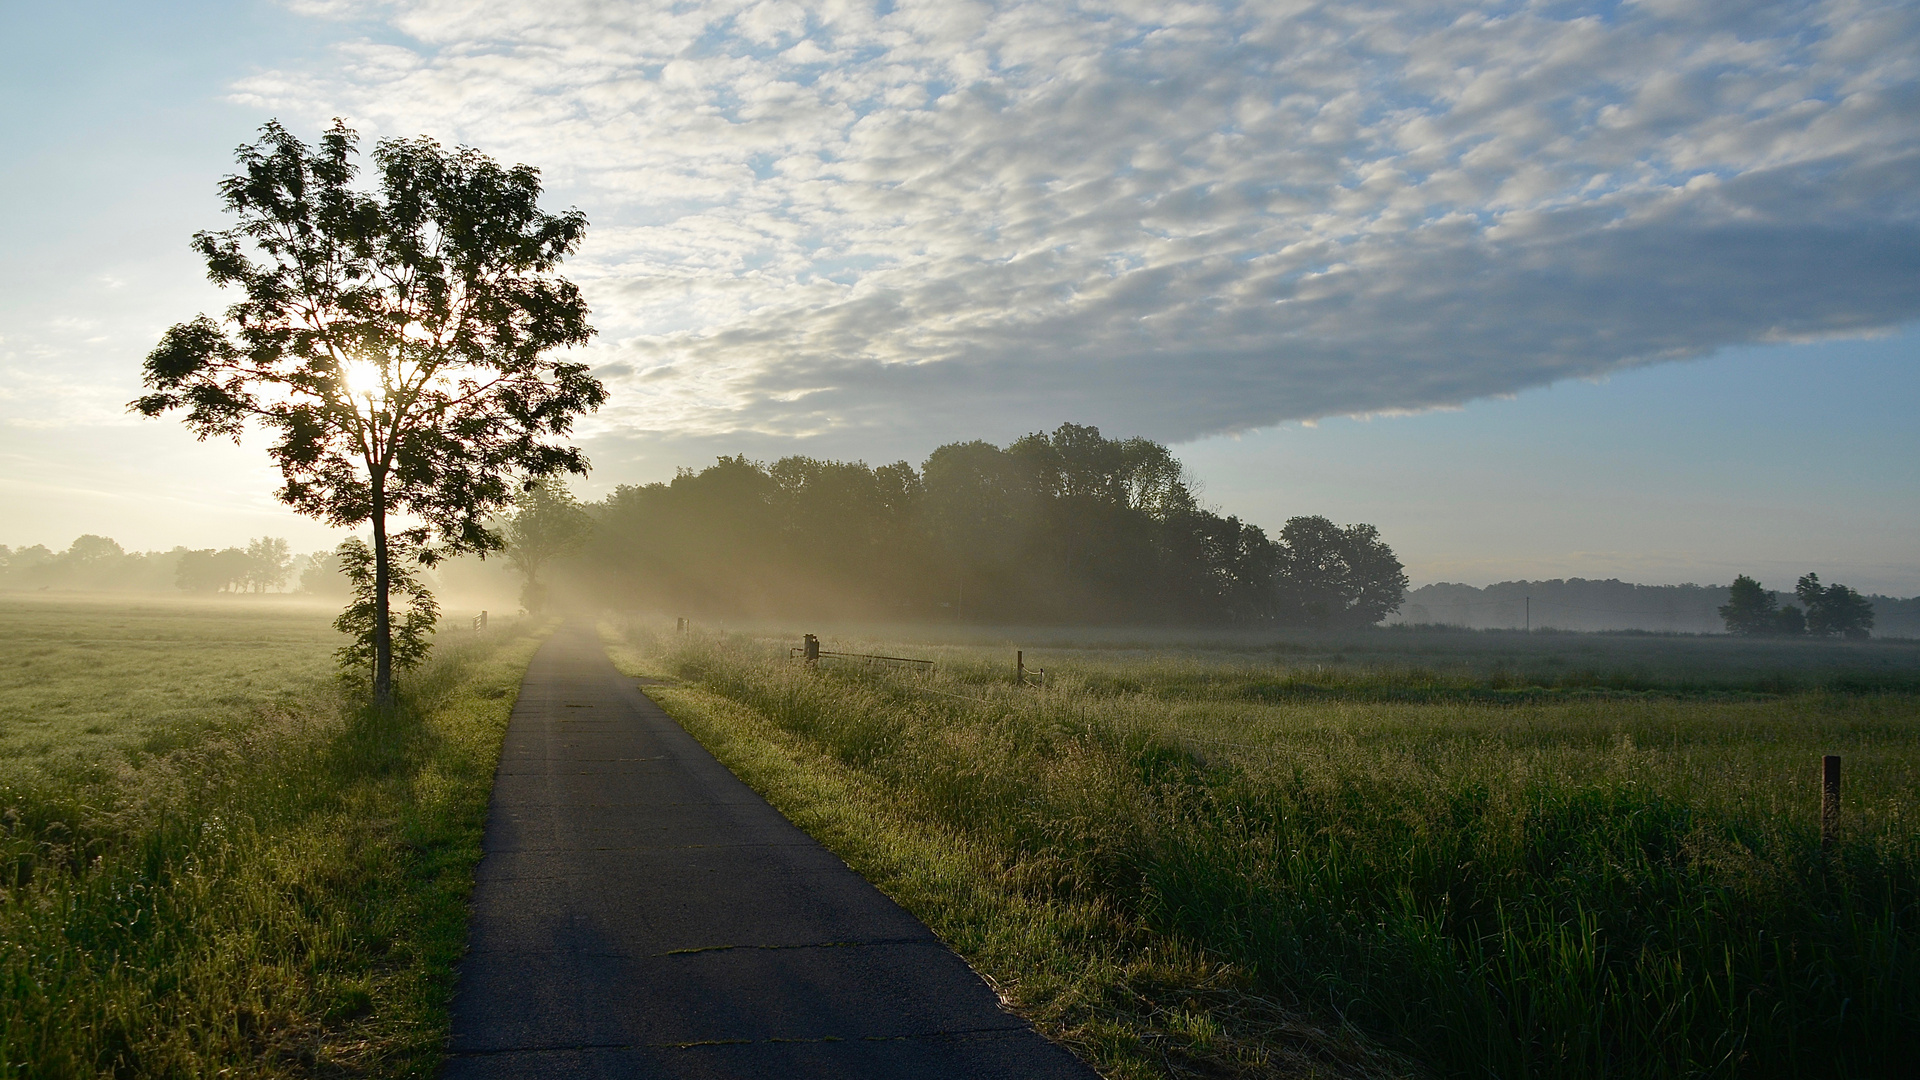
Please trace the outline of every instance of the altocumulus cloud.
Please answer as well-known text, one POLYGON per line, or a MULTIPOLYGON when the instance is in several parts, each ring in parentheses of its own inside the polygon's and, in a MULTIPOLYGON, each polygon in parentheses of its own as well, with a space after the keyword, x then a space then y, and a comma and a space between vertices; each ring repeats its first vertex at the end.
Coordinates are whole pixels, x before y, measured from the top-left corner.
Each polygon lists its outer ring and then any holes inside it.
POLYGON ((687 2, 668 4, 415 2, 297 4, 313 15, 389 23, 318 70, 275 70, 235 86, 238 100, 315 122, 338 113, 379 134, 429 133, 544 166, 551 184, 589 210, 597 225, 576 269, 603 333, 595 356, 617 389, 612 427, 685 433, 1007 435, 1069 417, 1174 440, 1315 416, 1430 407, 1760 341, 1865 332, 1920 318, 1920 8, 1908 3, 1252 3, 687 2))

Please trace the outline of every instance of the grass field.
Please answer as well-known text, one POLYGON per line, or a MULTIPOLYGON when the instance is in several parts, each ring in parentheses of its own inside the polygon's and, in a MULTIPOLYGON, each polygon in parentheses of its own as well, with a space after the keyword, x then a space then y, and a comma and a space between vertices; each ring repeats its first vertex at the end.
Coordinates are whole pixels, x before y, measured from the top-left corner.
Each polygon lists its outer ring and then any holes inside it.
POLYGON ((1920 646, 1910 643, 1752 645, 1720 639, 1383 632, 1336 639, 1210 640, 1195 648, 1119 635, 1027 635, 1029 665, 1048 669, 1048 690, 1012 687, 1012 644, 828 637, 827 649, 935 658, 938 675, 825 660, 812 672, 786 659, 791 640, 739 635, 670 635, 640 622, 609 630, 629 671, 684 680, 651 692, 751 784, 934 926, 1027 1012, 1115 1076, 1411 1073, 1519 1077, 1900 1076, 1920 1047, 1920 738, 1920 646), (1823 851, 1817 823, 1819 759, 1834 752, 1846 759, 1846 813, 1838 843, 1823 851))
POLYGON ((514 629, 444 635, 431 663, 403 681, 398 714, 377 717, 333 676, 331 610, 264 603, 114 603, 0 599, 0 1077, 429 1076, 439 1059, 453 964, 464 944, 465 907, 501 735, 535 636, 514 629))
POLYGON ((56 600, 0 598, 0 779, 19 779, 23 772, 69 774, 98 764, 108 752, 143 746, 159 749, 249 715, 266 705, 292 705, 333 672, 331 652, 339 643, 331 609, 285 602, 56 600))

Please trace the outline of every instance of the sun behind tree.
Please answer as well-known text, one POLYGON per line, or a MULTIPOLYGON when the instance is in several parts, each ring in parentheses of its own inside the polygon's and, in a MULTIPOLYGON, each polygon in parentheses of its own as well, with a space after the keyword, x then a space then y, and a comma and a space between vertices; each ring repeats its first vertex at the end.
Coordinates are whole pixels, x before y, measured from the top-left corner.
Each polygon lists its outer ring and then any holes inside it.
POLYGON ((484 524, 532 481, 588 468, 580 449, 561 442, 578 415, 597 409, 607 394, 585 364, 554 359, 551 351, 585 344, 593 334, 584 300, 555 267, 581 243, 588 222, 577 209, 551 215, 539 209, 539 171, 523 164, 505 168, 468 146, 448 151, 429 138, 381 140, 372 154, 378 173, 375 191, 356 189, 358 135, 338 119, 311 150, 274 120, 263 127, 260 140, 236 151, 242 171, 220 183, 224 203, 240 224, 193 237, 214 283, 246 292, 219 322, 205 315, 170 328, 144 363, 146 394, 129 407, 149 416, 185 408, 184 422, 199 435, 239 438, 251 423, 273 434, 271 453, 285 481, 276 495, 300 512, 343 528, 371 525, 372 590, 366 643, 376 701, 391 705, 394 651, 390 601, 397 556, 428 564, 448 555, 499 550, 503 541, 484 524))

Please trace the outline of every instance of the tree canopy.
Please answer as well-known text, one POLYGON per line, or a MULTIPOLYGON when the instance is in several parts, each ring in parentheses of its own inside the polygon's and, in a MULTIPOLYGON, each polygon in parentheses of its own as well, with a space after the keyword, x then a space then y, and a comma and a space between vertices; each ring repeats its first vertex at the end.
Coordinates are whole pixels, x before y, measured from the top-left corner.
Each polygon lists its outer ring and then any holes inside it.
POLYGON ((1816 573, 1809 573, 1798 579, 1795 592, 1805 608, 1805 631, 1814 636, 1839 636, 1854 640, 1867 638, 1875 623, 1873 604, 1855 590, 1840 584, 1822 586, 1816 573))
POLYGON ((540 571, 553 560, 572 551, 585 541, 592 527, 592 520, 564 484, 557 481, 543 481, 532 485, 516 500, 514 513, 503 517, 498 531, 504 540, 506 557, 523 576, 522 605, 529 612, 538 613, 545 608, 546 586, 539 579, 540 571))
POLYGON ((580 551, 555 565, 553 586, 592 600, 712 615, 765 614, 1009 622, 1347 626, 1370 624, 1395 609, 1407 584, 1399 562, 1371 525, 1337 526, 1323 518, 1295 518, 1276 542, 1257 527, 1202 507, 1175 456, 1150 439, 1107 439, 1096 428, 1070 424, 1002 446, 979 441, 942 445, 917 469, 904 461, 880 466, 791 456, 768 465, 728 456, 699 471, 684 470, 669 483, 621 487, 601 503, 586 506, 596 525, 580 551))
POLYGON ((1779 617, 1776 599, 1770 591, 1764 589, 1756 579, 1743 574, 1738 575, 1730 587, 1729 603, 1718 608, 1729 633, 1744 636, 1758 636, 1776 633, 1779 628, 1779 617))
POLYGON ((1874 623, 1873 605, 1856 591, 1844 585, 1823 586, 1816 573, 1808 573, 1798 580, 1794 594, 1802 606, 1780 605, 1773 592, 1764 589, 1756 579, 1739 574, 1730 588, 1729 603, 1718 609, 1729 633, 1744 636, 1840 636, 1855 640, 1867 638, 1874 623))
POLYGON ((130 406, 149 417, 179 409, 198 437, 239 437, 250 425, 265 430, 283 481, 277 497, 301 512, 342 528, 372 525, 371 649, 376 697, 391 698, 390 592, 395 553, 427 564, 449 553, 497 551, 502 541, 484 526, 529 481, 588 468, 582 453, 564 441, 578 415, 599 407, 606 393, 584 364, 555 358, 555 351, 585 343, 593 333, 583 298, 555 268, 580 245, 587 223, 580 211, 544 212, 538 171, 526 165, 502 166, 470 147, 447 150, 428 138, 382 140, 372 154, 377 173, 372 191, 357 187, 358 134, 338 120, 311 149, 274 121, 236 155, 241 171, 219 184, 223 202, 239 223, 193 237, 213 283, 245 294, 219 320, 202 315, 169 329, 144 363, 147 393, 130 406), (390 532, 395 515, 409 524, 390 532))

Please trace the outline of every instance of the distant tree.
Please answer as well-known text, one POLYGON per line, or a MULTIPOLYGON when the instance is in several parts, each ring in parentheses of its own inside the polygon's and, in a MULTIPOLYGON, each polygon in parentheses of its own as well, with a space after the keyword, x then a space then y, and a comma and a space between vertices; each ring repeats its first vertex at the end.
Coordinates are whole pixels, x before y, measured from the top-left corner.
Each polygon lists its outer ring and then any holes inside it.
POLYGON ((934 450, 922 466, 921 486, 925 494, 925 516, 940 556, 949 563, 974 564, 989 574, 1000 572, 1003 564, 1017 559, 1035 523, 1034 505, 1037 499, 1026 472, 1009 453, 989 443, 977 440, 944 445, 934 450))
POLYGON ((1338 526, 1323 516, 1290 518, 1280 533, 1278 587, 1281 618, 1326 627, 1352 627, 1372 625, 1399 608, 1409 584, 1402 565, 1373 525, 1338 526))
POLYGON ((1821 615, 1822 632, 1837 634, 1849 640, 1864 640, 1870 637, 1875 621, 1873 604, 1864 596, 1844 585, 1835 584, 1829 587, 1821 615))
POLYGON ((216 564, 216 552, 213 548, 183 551, 176 564, 176 584, 181 590, 191 592, 215 592, 221 587, 216 564))
POLYGON ((1745 575, 1738 575, 1729 590, 1729 602, 1717 609, 1729 633, 1742 636, 1763 636, 1777 632, 1779 627, 1779 615, 1773 594, 1762 587, 1757 580, 1745 575))
POLYGON ((1783 636, 1804 636, 1807 631, 1807 620, 1805 612, 1797 606, 1789 604, 1781 607, 1777 612, 1774 632, 1783 636))
POLYGON ((1810 573, 1800 578, 1796 586, 1796 594, 1806 609, 1806 631, 1817 636, 1840 636, 1854 640, 1867 639, 1874 624, 1873 605, 1865 597, 1841 583, 1823 587, 1816 573, 1810 573))
POLYGON ((121 572, 126 569, 129 556, 117 541, 95 534, 85 534, 75 539, 66 550, 55 557, 43 572, 47 584, 68 588, 110 588, 120 583, 121 572))
POLYGON ((1825 589, 1816 573, 1808 573, 1798 579, 1795 589, 1796 596, 1809 613, 1816 612, 1825 596, 1825 589))
POLYGON ((379 173, 373 192, 356 187, 358 135, 337 119, 312 150, 274 121, 236 155, 242 171, 221 182, 222 201, 240 222, 230 230, 197 233, 193 241, 215 284, 245 292, 221 322, 205 316, 172 327, 145 361, 146 394, 130 406, 149 417, 183 408, 185 423, 201 437, 239 437, 251 423, 273 433, 270 451, 284 478, 277 497, 303 513, 338 527, 371 526, 373 696, 384 705, 392 701, 391 565, 398 556, 425 563, 456 553, 497 550, 502 541, 484 526, 529 481, 587 469, 583 454, 562 442, 578 415, 599 408, 606 392, 584 364, 555 360, 549 352, 589 341, 585 301, 555 269, 585 236, 586 220, 576 209, 555 215, 539 209, 539 172, 523 164, 506 169, 471 147, 447 151, 428 138, 382 140, 372 154, 379 173), (389 518, 397 513, 418 524, 390 535, 389 518))
POLYGON ((24 547, 12 550, 8 557, 8 565, 10 569, 29 569, 50 562, 56 555, 44 545, 37 544, 30 547, 24 547))
POLYGON ((240 592, 247 590, 254 566, 252 560, 244 549, 231 547, 219 551, 216 555, 216 565, 221 578, 223 591, 240 592))
POLYGON ((54 554, 42 544, 14 549, 0 549, 0 578, 10 588, 31 588, 36 586, 39 569, 53 560, 54 554))
POLYGON ((246 552, 237 547, 219 550, 211 549, 192 550, 181 553, 175 572, 176 585, 184 591, 201 592, 237 591, 244 587, 253 565, 246 552))
POLYGON ((538 579, 540 571, 553 560, 578 549, 590 534, 594 522, 562 482, 549 480, 536 483, 518 496, 515 512, 505 518, 500 533, 504 540, 507 558, 523 576, 521 603, 528 612, 537 614, 545 609, 548 587, 538 579))
POLYGON ((1290 553, 1258 527, 1202 508, 1178 460, 1165 447, 1144 439, 1108 439, 1092 426, 1065 424, 1050 433, 1032 433, 1003 448, 980 440, 935 448, 918 472, 904 461, 878 467, 795 456, 767 465, 729 456, 698 472, 682 469, 671 483, 620 487, 596 510, 592 539, 567 571, 622 604, 732 614, 878 615, 1018 623, 1269 624, 1368 625, 1397 608, 1407 583, 1401 564, 1371 526, 1338 527, 1323 519, 1296 519, 1290 553))
POLYGON ((282 538, 264 537, 251 540, 246 550, 249 564, 246 582, 255 593, 278 588, 291 576, 293 565, 288 542, 282 538))
POLYGON ((125 557, 126 553, 120 544, 109 538, 87 533, 75 539, 61 558, 77 568, 96 567, 115 562, 125 557))
MULTIPOLYGON (((335 557, 350 585, 351 602, 334 623, 336 629, 350 638, 349 643, 335 652, 340 664, 347 669, 365 669, 371 676, 375 671, 376 616, 378 600, 373 551, 364 541, 354 536, 335 548, 335 557)), ((391 626, 391 665, 402 670, 415 666, 428 655, 438 620, 437 602, 406 560, 393 560, 388 569, 387 589, 408 598, 406 616, 391 626)))
POLYGON ((299 566, 299 592, 317 596, 334 596, 350 594, 351 587, 336 551, 314 552, 306 557, 299 566))

